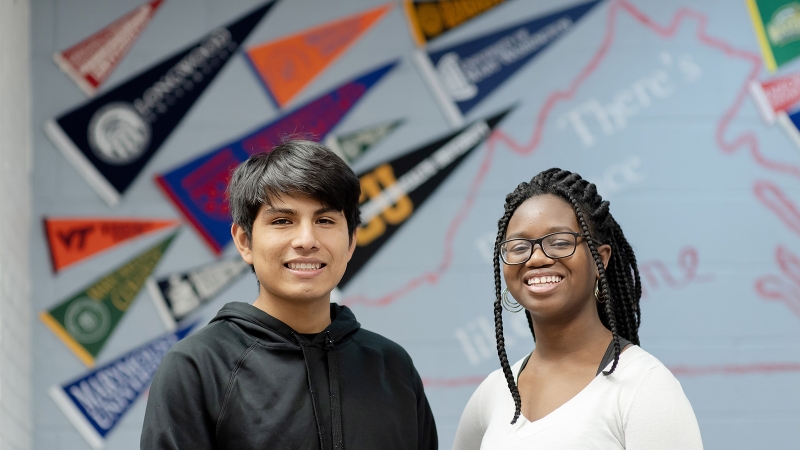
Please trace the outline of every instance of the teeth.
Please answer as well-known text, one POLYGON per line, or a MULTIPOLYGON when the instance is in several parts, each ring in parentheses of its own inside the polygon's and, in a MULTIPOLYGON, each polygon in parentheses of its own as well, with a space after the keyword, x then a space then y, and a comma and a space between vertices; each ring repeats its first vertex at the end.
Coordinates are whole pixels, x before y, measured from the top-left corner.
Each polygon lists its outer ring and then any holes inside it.
POLYGON ((322 263, 288 263, 288 267, 293 270, 316 270, 322 267, 322 263))
POLYGON ((559 276, 545 276, 541 277, 533 277, 528 280, 527 284, 530 285, 541 284, 556 283, 560 282, 563 278, 559 276))

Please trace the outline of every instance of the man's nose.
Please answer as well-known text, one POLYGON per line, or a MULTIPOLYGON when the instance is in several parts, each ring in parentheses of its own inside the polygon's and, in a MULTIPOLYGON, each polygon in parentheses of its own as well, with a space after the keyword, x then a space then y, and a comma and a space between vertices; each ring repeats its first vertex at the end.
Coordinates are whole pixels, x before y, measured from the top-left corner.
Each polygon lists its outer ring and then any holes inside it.
POLYGON ((316 235, 316 231, 312 223, 301 223, 297 228, 297 233, 294 238, 292 243, 295 248, 312 249, 317 247, 318 243, 316 235))

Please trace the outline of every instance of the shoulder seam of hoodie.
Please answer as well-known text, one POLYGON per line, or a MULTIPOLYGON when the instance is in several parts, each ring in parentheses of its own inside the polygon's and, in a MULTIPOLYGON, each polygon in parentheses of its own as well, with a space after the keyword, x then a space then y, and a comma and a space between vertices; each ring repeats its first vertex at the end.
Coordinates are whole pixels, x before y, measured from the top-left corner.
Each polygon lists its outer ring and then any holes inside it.
POLYGON ((237 361, 231 373, 225 393, 222 405, 216 421, 215 432, 216 436, 219 432, 221 421, 225 414, 232 387, 238 371, 242 363, 247 356, 257 344, 257 340, 254 341, 242 354, 237 361))

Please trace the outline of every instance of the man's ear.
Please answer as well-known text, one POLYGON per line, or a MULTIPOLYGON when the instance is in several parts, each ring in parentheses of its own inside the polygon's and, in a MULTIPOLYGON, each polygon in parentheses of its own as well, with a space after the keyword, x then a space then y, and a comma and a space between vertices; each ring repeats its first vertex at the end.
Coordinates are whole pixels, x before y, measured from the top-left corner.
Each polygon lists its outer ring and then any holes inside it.
POLYGON ((608 265, 612 252, 611 246, 607 244, 604 244, 596 248, 599 253, 604 266, 607 270, 608 265))
POLYGON ((357 226, 350 238, 350 244, 348 252, 348 263, 351 258, 357 245, 357 240, 359 229, 357 226))
POLYGON ((231 234, 236 247, 245 263, 252 265, 253 261, 250 241, 245 230, 234 222, 231 227, 231 234))

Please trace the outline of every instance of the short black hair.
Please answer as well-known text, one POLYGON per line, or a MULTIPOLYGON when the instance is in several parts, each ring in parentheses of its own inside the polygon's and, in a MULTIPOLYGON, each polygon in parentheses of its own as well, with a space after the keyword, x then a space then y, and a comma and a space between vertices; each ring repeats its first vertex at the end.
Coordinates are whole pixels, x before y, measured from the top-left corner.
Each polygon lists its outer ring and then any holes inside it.
POLYGON ((255 154, 242 163, 233 171, 227 192, 233 222, 245 230, 248 239, 252 239, 253 225, 260 208, 264 204, 271 205, 271 200, 286 195, 303 194, 315 199, 327 206, 343 212, 347 222, 349 235, 351 240, 360 222, 359 198, 361 193, 359 180, 349 166, 338 156, 324 145, 314 141, 298 139, 289 139, 279 144, 270 150, 255 154))
MULTIPOLYGON (((556 195, 573 208, 583 236, 586 240, 599 274, 599 293, 597 308, 599 317, 603 325, 613 333, 614 360, 610 370, 601 372, 607 376, 615 371, 621 351, 619 338, 624 338, 636 345, 640 344, 638 332, 641 316, 639 303, 642 293, 641 282, 635 255, 620 226, 611 214, 609 202, 601 197, 595 185, 575 173, 557 168, 552 168, 539 173, 528 182, 521 183, 506 198, 503 216, 499 219, 493 257, 495 292, 494 311, 498 356, 515 405, 515 413, 511 424, 515 423, 521 412, 521 398, 508 361, 504 343, 502 313, 501 276, 499 252, 501 242, 505 240, 509 221, 519 206, 527 199, 542 195, 556 195), (611 245, 612 252, 606 268, 596 247, 604 244, 611 245)), ((530 313, 525 311, 530 330, 535 341, 535 334, 530 313)))

